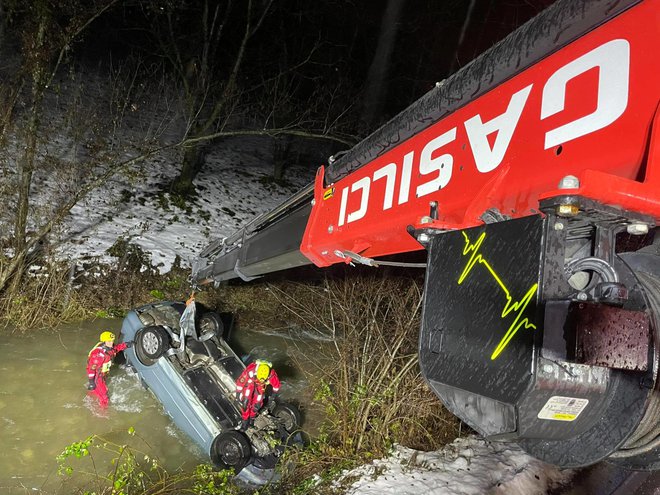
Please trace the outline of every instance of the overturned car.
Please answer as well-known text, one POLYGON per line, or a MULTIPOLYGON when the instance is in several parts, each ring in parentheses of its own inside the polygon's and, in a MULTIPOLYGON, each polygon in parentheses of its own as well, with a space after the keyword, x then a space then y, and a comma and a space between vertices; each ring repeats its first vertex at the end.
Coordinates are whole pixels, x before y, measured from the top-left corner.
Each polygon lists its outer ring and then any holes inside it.
POLYGON ((235 395, 235 381, 246 367, 225 340, 224 326, 219 314, 199 307, 194 322, 194 331, 180 322, 186 306, 179 302, 157 302, 132 310, 124 320, 121 333, 123 341, 133 341, 134 345, 125 351, 127 361, 137 372, 144 386, 153 392, 177 426, 189 436, 209 457, 215 466, 222 469, 232 468, 249 481, 258 482, 272 479, 275 465, 287 445, 301 442, 299 412, 293 405, 271 399, 260 412, 246 432, 239 431, 241 420, 241 407, 235 395))

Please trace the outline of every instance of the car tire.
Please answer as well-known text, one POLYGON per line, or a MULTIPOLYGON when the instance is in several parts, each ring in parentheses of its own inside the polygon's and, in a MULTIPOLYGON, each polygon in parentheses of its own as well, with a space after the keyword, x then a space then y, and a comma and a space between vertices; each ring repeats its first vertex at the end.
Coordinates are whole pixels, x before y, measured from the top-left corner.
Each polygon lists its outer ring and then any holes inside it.
POLYGON ((198 318, 197 327, 199 331, 200 340, 203 341, 207 340, 213 337, 213 336, 222 337, 224 331, 222 319, 219 314, 212 311, 206 311, 198 318))
POLYGON ((211 446, 210 457, 215 466, 221 469, 226 469, 233 468, 236 473, 240 472, 250 459, 251 455, 251 446, 248 437, 242 432, 234 430, 229 430, 218 435, 214 440, 211 446))
POLYGON ((135 350, 136 356, 140 363, 146 366, 152 366, 165 352, 169 346, 169 334, 165 329, 159 326, 148 326, 138 331, 135 336, 135 350))
POLYGON ((282 420, 284 428, 290 435, 299 429, 301 424, 301 415, 297 407, 291 404, 285 403, 278 403, 273 411, 273 415, 281 420, 282 420))

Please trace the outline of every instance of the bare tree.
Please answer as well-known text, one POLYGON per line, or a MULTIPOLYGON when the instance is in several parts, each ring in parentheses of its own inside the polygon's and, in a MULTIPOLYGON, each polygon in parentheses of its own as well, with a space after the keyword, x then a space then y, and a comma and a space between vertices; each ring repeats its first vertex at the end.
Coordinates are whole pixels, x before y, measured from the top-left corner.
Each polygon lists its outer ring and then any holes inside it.
POLYGON ((301 88, 301 75, 296 73, 295 69, 284 69, 276 76, 263 82, 259 87, 260 98, 255 103, 255 115, 259 118, 258 125, 273 139, 273 177, 277 180, 283 179, 285 171, 297 154, 291 151, 297 141, 312 141, 330 143, 333 150, 349 148, 358 142, 354 132, 357 122, 353 96, 349 82, 341 76, 324 84, 318 84, 310 91, 306 91, 301 88))
POLYGON ((30 202, 30 192, 39 142, 38 137, 43 109, 42 105, 45 92, 55 77, 71 45, 91 23, 118 0, 102 0, 83 7, 67 5, 54 5, 46 0, 37 0, 27 7, 25 11, 18 10, 13 13, 23 19, 20 29, 22 33, 22 65, 18 88, 8 100, 9 107, 5 109, 5 116, 11 115, 21 93, 27 110, 23 132, 23 152, 17 162, 17 180, 16 187, 17 197, 15 219, 13 229, 13 261, 0 272, 0 290, 4 288, 9 278, 21 268, 25 261, 29 247, 27 231, 30 202), (60 18, 55 18, 54 9, 60 13, 60 18), (60 25, 61 18, 65 18, 65 26, 60 25))
POLYGON ((319 40, 310 44, 287 42, 286 24, 292 16, 285 3, 275 3, 271 0, 249 0, 242 2, 227 0, 204 0, 194 4, 180 4, 166 7, 154 2, 146 12, 155 21, 151 30, 159 52, 168 62, 178 82, 184 124, 182 134, 185 144, 179 176, 173 182, 171 191, 184 196, 194 192, 193 180, 203 164, 208 145, 219 137, 239 134, 271 136, 274 142, 275 176, 282 176, 293 136, 329 140, 341 143, 343 148, 356 142, 351 132, 333 134, 347 114, 346 108, 338 109, 338 99, 332 100, 333 96, 346 93, 345 87, 328 90, 323 86, 327 81, 302 74, 304 66, 313 65, 312 60, 320 44, 319 40))
POLYGON ((247 45, 260 28, 272 5, 272 0, 250 0, 235 3, 231 0, 204 0, 194 4, 184 2, 179 4, 169 3, 165 6, 158 2, 153 2, 145 11, 153 20, 152 32, 160 53, 169 64, 181 91, 181 108, 184 120, 184 128, 182 140, 191 139, 191 144, 185 146, 180 174, 172 184, 173 191, 184 196, 193 192, 192 181, 198 172, 204 160, 206 142, 197 138, 213 133, 223 128, 235 104, 238 87, 237 82, 244 60, 247 45), (228 31, 228 24, 233 23, 240 19, 244 26, 237 44, 230 38, 236 31, 228 31))
POLYGON ((143 71, 140 61, 128 61, 113 69, 110 76, 87 73, 81 82, 75 81, 77 72, 71 55, 73 43, 82 36, 91 23, 110 9, 119 0, 102 0, 82 6, 68 2, 59 3, 41 0, 23 9, 17 7, 15 24, 11 26, 12 34, 21 36, 22 43, 17 76, 11 84, 3 85, 0 112, 0 134, 5 167, 2 194, 7 203, 16 207, 0 213, 0 224, 10 228, 14 236, 0 239, 0 244, 6 249, 0 252, 0 292, 10 296, 18 289, 27 263, 42 250, 51 231, 65 219, 74 205, 113 176, 158 153, 179 144, 159 145, 154 133, 140 133, 139 137, 125 132, 132 117, 130 107, 148 91, 138 83, 138 74, 143 71), (53 189, 39 187, 45 183, 58 186, 53 189))

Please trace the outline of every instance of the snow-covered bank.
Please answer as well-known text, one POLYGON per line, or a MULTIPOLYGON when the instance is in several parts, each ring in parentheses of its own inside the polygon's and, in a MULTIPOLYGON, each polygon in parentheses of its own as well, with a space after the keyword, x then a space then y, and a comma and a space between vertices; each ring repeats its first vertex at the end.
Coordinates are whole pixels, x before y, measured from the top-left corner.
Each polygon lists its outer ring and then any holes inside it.
POLYGON ((270 143, 268 139, 242 138, 226 140, 207 156, 204 167, 194 182, 198 195, 193 204, 177 205, 163 189, 178 173, 180 156, 171 152, 141 164, 140 173, 145 179, 131 185, 123 175, 117 176, 74 207, 67 221, 57 250, 65 259, 80 260, 94 260, 104 264, 113 261, 107 250, 120 238, 138 246, 150 257, 152 265, 162 273, 169 272, 177 255, 185 266, 190 266, 190 262, 212 240, 229 235, 250 219, 272 208, 312 180, 315 167, 292 166, 286 173, 286 187, 270 182, 273 166, 270 157, 270 143))
POLYGON ((346 491, 347 495, 376 495, 387 493, 402 495, 425 493, 455 495, 541 495, 569 481, 575 472, 571 470, 562 470, 531 457, 514 444, 506 443, 491 443, 477 437, 459 438, 439 451, 424 453, 398 446, 389 458, 375 461, 344 474, 342 478, 344 484, 357 477, 346 491))

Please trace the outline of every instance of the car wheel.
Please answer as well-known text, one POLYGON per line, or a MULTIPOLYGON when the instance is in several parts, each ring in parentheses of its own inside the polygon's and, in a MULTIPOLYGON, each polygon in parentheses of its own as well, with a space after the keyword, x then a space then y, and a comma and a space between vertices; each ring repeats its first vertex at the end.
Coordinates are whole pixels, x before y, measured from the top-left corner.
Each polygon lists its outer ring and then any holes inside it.
POLYGON ((223 324, 220 316, 216 313, 211 311, 207 311, 200 316, 197 323, 200 337, 200 340, 204 341, 209 339, 214 336, 221 337, 223 336, 223 324))
POLYGON ((288 433, 292 433, 300 428, 301 420, 301 416, 297 407, 287 403, 278 403, 273 411, 273 415, 281 420, 285 429, 288 433))
POLYGON ((246 435, 242 432, 234 430, 229 430, 219 435, 215 438, 211 447, 211 459, 215 465, 221 469, 233 468, 237 473, 246 465, 250 458, 251 454, 251 448, 249 440, 246 435))
POLYGON ((166 330, 159 326, 149 326, 138 331, 135 337, 135 351, 138 359, 144 366, 151 366, 164 354, 168 347, 169 336, 166 330))

